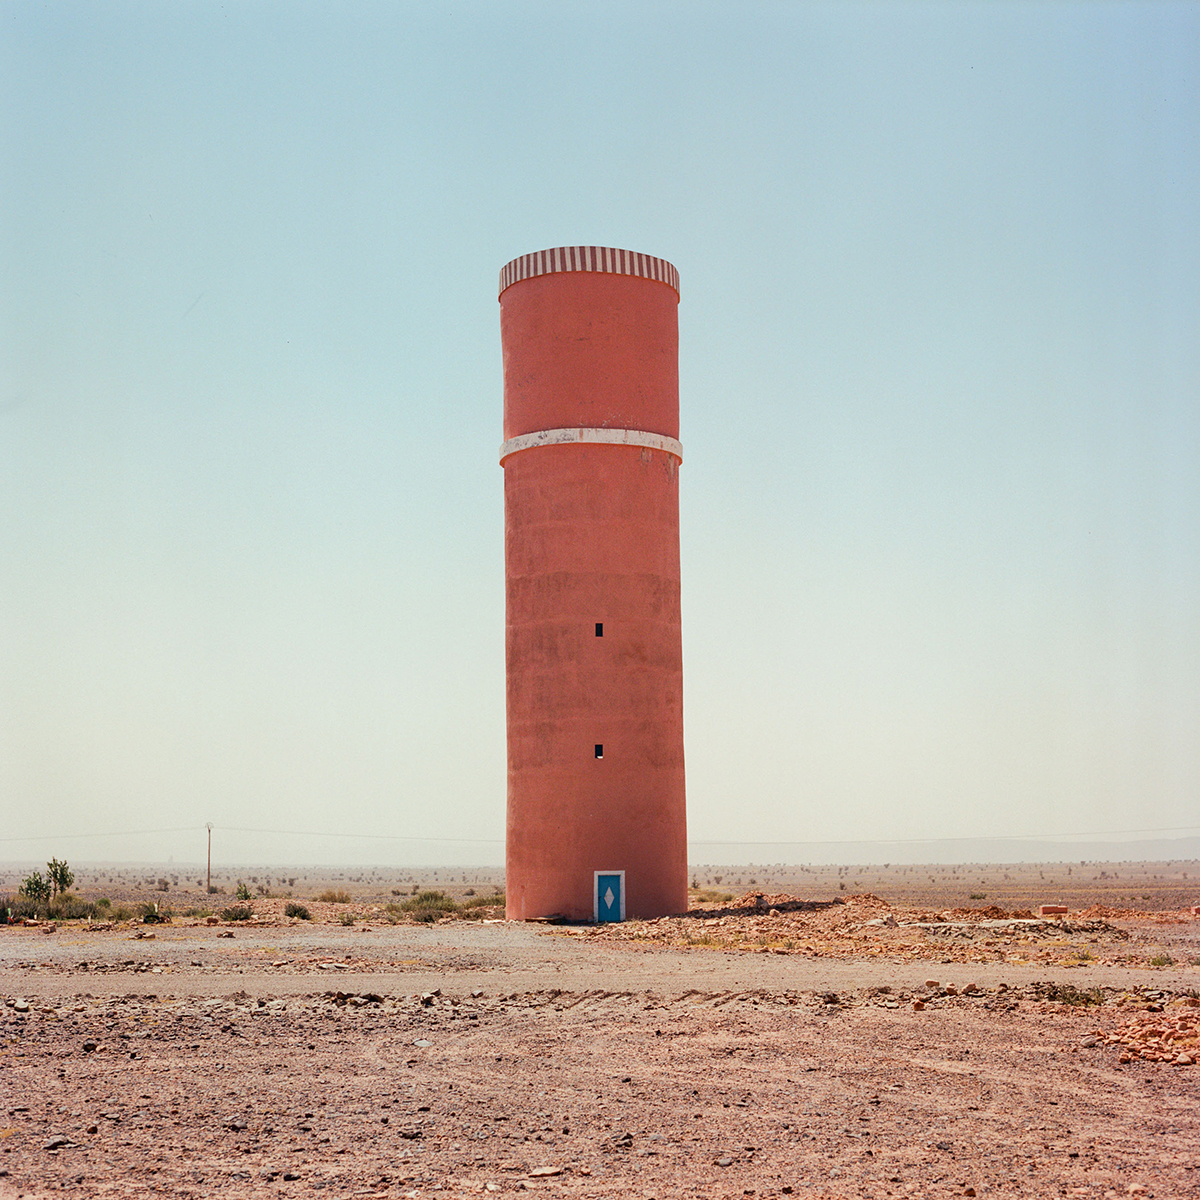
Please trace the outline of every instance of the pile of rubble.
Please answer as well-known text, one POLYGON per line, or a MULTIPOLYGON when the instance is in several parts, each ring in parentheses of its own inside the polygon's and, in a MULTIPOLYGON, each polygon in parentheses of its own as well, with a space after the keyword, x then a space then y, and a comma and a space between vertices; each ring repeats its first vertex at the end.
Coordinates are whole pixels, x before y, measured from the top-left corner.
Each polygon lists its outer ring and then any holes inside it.
POLYGON ((1143 1012, 1129 1019, 1107 1034, 1095 1030, 1090 1036, 1095 1040, 1092 1044, 1120 1045, 1123 1049, 1119 1062, 1128 1063, 1135 1059, 1167 1063, 1182 1066, 1194 1065, 1200 1061, 1200 1000, 1188 997, 1169 1007, 1176 1011, 1143 1012))
POLYGON ((685 915, 604 925, 574 931, 578 936, 621 941, 644 941, 719 950, 845 958, 882 955, 902 960, 1036 963, 1071 965, 1113 957, 1117 943, 1127 942, 1129 933, 1101 918, 1035 917, 1027 911, 1009 913, 993 905, 979 909, 959 908, 938 912, 895 907, 872 893, 842 895, 828 901, 800 900, 793 896, 749 892, 720 906, 695 907, 685 915))

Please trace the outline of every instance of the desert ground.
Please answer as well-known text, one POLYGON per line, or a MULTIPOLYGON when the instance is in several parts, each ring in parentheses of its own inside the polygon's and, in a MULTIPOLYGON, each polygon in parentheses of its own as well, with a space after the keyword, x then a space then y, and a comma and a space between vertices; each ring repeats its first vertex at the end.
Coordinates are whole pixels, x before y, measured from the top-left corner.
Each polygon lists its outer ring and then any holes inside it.
POLYGON ((213 879, 224 895, 161 869, 77 869, 75 890, 84 900, 109 899, 108 917, 0 926, 0 1196, 448 1196, 539 1191, 561 1197, 1200 1196, 1200 916, 1199 863, 930 868, 698 868, 688 914, 605 927, 508 923, 489 905, 503 878, 484 872, 242 870, 213 879), (414 890, 440 889, 475 906, 433 917, 410 906, 414 890), (1037 905, 1062 902, 1069 912, 1040 920, 1037 905), (148 925, 141 915, 157 902, 161 919, 148 925))

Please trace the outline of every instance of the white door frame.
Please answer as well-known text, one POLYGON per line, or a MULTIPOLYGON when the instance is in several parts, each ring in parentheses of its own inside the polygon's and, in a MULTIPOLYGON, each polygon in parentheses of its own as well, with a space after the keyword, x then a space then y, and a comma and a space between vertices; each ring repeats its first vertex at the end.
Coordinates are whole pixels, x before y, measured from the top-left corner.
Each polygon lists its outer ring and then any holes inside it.
POLYGON ((593 891, 593 921, 599 924, 599 880, 601 876, 618 876, 620 880, 620 911, 619 920, 623 922, 626 918, 626 874, 624 870, 598 870, 594 872, 593 891))

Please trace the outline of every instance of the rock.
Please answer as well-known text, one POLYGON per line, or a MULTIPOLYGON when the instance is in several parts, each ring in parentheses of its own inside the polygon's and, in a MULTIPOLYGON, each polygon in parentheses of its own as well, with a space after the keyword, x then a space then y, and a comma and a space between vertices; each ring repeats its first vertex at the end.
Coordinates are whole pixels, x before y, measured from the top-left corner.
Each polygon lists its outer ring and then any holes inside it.
POLYGON ((1194 1057, 1186 1052, 1181 1052, 1174 1061, 1178 1065, 1193 1065, 1195 1061, 1194 1057))
POLYGON ((716 1165, 722 1167, 728 1167, 732 1165, 733 1159, 728 1156, 724 1156, 716 1160, 716 1165))
POLYGON ((940 989, 940 982, 937 980, 926 980, 924 984, 925 988, 933 990, 940 989))
POLYGON ((97 1048, 97 1042, 89 1039, 83 1043, 82 1048, 85 1053, 89 1053, 95 1051, 97 1048))
POLYGON ((430 1040, 423 1038, 419 1038, 413 1040, 413 1045, 422 1049, 431 1047, 434 1044, 430 1040))
POLYGON ((1082 1040, 1081 1044, 1083 1048, 1096 1048, 1100 1043, 1100 1038, 1094 1035, 1090 1035, 1082 1040))
POLYGON ((962 990, 964 995, 975 994, 979 992, 978 986, 974 982, 966 984, 962 990))
POLYGON ((530 1178, 540 1178, 561 1175, 563 1172, 563 1167, 545 1166, 535 1168, 529 1172, 530 1178))
POLYGON ((947 985, 944 990, 946 995, 951 996, 956 996, 959 994, 957 988, 953 985, 947 985))
POLYGON ((473 988, 470 994, 472 998, 480 998, 483 994, 483 988, 473 988))
POLYGON ((282 1177, 284 1181, 297 1181, 302 1177, 297 1173, 289 1171, 283 1173, 282 1177))
POLYGON ((232 939, 235 936, 232 930, 226 930, 228 931, 223 931, 217 935, 220 938, 228 938, 232 939))
POLYGON ((45 1150, 54 1150, 72 1145, 71 1139, 65 1135, 57 1134, 50 1137, 41 1147, 45 1150))
POLYGON ((19 1013, 26 1013, 31 1009, 28 1001, 22 998, 19 998, 14 1001, 13 1006, 14 1010, 19 1013))
POLYGON ((925 1002, 921 1000, 915 1000, 912 1005, 913 1011, 923 1011, 926 1007, 925 1002))

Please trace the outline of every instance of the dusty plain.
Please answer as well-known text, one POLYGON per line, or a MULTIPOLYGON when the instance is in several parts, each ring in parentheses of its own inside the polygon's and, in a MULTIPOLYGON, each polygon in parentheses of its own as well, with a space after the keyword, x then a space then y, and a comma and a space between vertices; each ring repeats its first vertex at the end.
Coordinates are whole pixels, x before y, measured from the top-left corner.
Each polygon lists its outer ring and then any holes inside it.
POLYGON ((688 915, 607 927, 503 923, 498 908, 417 924, 398 907, 417 887, 488 896, 503 880, 486 872, 244 871, 252 920, 221 920, 239 879, 226 871, 219 895, 165 871, 77 870, 76 893, 130 908, 156 902, 172 919, 148 926, 136 918, 0 927, 0 1196, 455 1196, 538 1191, 564 1197, 1200 1196, 1200 917, 1199 864, 1078 864, 1032 867, 700 868, 688 915), (1046 922, 1023 914, 1061 900, 1072 911, 1046 922), (285 918, 287 903, 304 903, 312 920, 285 918), (330 887, 347 893, 343 902, 314 899, 330 887))

